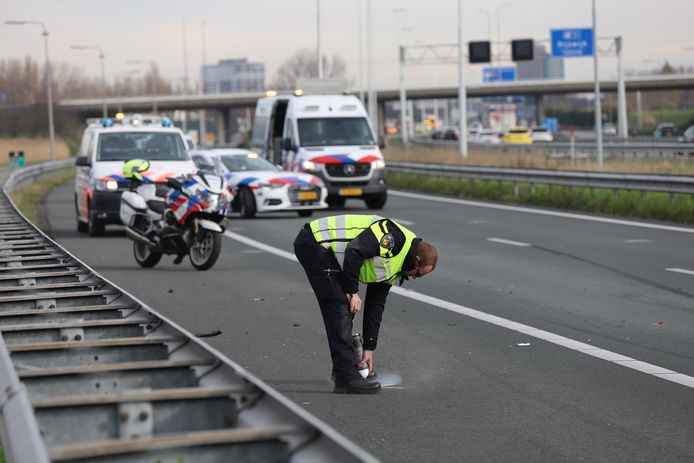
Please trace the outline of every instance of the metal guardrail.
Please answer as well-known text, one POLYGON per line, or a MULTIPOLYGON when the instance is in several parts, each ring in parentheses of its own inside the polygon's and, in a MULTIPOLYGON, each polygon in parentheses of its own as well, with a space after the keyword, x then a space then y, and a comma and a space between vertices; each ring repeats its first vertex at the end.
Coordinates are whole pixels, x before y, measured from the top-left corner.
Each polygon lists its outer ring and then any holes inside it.
POLYGON ((463 178, 508 182, 515 183, 557 185, 590 188, 601 188, 617 190, 631 190, 657 192, 694 194, 694 177, 688 176, 662 175, 650 175, 549 170, 484 167, 473 167, 443 164, 432 164, 392 161, 387 161, 387 171, 424 175, 463 178))
POLYGON ((113 284, 38 230, 14 206, 9 195, 13 188, 71 165, 72 160, 23 168, 6 179, 0 209, 0 434, 8 462, 195 462, 262 461, 283 462, 375 462, 375 458, 220 353, 121 288, 113 284))
MULTIPOLYGON (((694 159, 694 144, 690 143, 654 142, 639 141, 635 142, 615 142, 607 141, 603 145, 605 156, 628 159, 654 158, 659 159, 694 159)), ((487 144, 470 142, 470 148, 484 151, 521 153, 544 154, 557 158, 570 158, 571 142, 558 142, 523 144, 487 144)), ((447 147, 454 148, 458 142, 454 140, 437 140, 421 137, 412 138, 411 143, 424 146, 447 147)), ((594 157, 596 152, 596 142, 576 141, 574 145, 575 155, 579 157, 594 157)))

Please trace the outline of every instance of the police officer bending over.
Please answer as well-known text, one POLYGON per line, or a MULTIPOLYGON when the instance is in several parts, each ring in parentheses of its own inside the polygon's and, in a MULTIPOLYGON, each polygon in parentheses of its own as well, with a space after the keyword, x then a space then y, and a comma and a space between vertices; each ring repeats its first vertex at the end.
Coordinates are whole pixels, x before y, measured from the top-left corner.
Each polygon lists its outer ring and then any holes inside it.
POLYGON ((335 380, 334 393, 374 394, 380 391, 382 385, 374 380, 373 358, 387 295, 392 284, 399 280, 401 285, 404 280, 420 278, 434 270, 437 262, 437 251, 432 245, 416 237, 414 233, 393 220, 379 216, 350 214, 321 218, 304 225, 294 243, 295 254, 305 271, 318 301, 324 322, 333 365, 333 373, 335 380), (364 306, 363 332, 364 336, 364 361, 368 366, 370 375, 364 380, 358 372, 358 360, 352 346, 352 321, 355 313, 362 309, 362 299, 358 291, 359 281, 367 285, 364 306))

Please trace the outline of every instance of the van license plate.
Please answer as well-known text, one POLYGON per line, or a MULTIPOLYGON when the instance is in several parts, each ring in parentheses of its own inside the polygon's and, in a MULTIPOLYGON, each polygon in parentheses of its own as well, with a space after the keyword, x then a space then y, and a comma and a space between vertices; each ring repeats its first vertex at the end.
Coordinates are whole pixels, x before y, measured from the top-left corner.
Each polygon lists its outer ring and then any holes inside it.
POLYGON ((303 201, 308 200, 314 200, 318 199, 318 197, 317 192, 313 191, 308 191, 310 192, 299 192, 298 195, 298 199, 303 201))
POLYGON ((343 188, 339 190, 339 195, 342 196, 361 196, 362 194, 362 189, 360 188, 343 188))

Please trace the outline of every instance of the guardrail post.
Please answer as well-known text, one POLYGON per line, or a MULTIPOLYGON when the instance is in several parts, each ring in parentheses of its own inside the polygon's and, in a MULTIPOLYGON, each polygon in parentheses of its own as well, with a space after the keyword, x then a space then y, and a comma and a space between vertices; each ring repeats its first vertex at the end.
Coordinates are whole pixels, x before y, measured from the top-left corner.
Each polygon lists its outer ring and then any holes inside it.
POLYGON ((535 195, 536 191, 535 183, 531 183, 530 186, 531 184, 531 194, 534 195, 535 195))
POLYGON ((517 182, 514 182, 513 185, 514 197, 517 198, 519 197, 519 187, 517 182))

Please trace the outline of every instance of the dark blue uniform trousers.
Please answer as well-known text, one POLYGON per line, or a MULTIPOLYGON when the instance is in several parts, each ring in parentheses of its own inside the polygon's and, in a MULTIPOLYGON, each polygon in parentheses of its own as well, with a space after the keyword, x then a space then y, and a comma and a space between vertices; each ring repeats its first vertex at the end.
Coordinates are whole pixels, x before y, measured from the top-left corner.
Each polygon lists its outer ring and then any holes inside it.
POLYGON ((317 299, 323 319, 332 360, 336 384, 342 385, 354 379, 361 378, 358 371, 358 361, 352 345, 352 324, 353 316, 349 311, 349 303, 341 283, 341 268, 333 252, 324 248, 317 243, 309 229, 306 225, 296 237, 294 244, 295 254, 305 271, 317 299))

